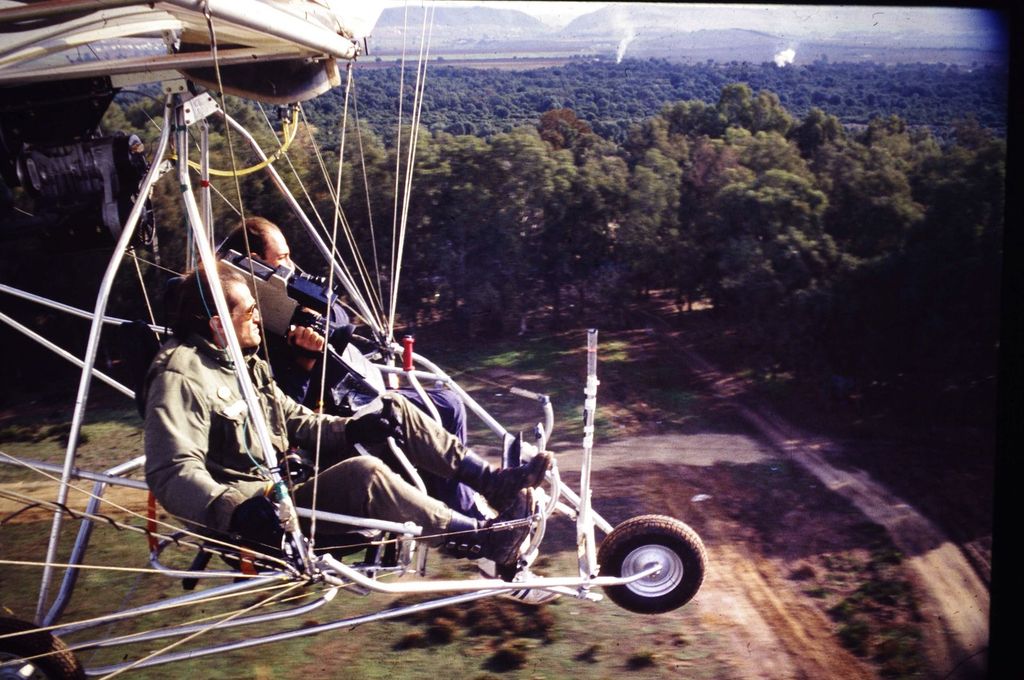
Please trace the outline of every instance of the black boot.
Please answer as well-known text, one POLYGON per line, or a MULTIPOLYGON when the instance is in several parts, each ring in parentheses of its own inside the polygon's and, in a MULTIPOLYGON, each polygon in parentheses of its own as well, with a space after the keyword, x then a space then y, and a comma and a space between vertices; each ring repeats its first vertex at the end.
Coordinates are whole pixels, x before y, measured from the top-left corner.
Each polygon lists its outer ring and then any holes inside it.
POLYGON ((529 492, 520 491, 506 509, 497 518, 481 523, 474 519, 453 511, 453 516, 448 526, 446 540, 442 549, 445 553, 454 557, 473 559, 487 558, 495 562, 498 567, 498 574, 514 573, 514 568, 520 555, 520 549, 530 532, 530 525, 527 520, 533 511, 529 492))
POLYGON ((512 468, 496 469, 472 452, 468 452, 459 464, 455 476, 456 480, 469 486, 480 493, 495 510, 501 512, 514 503, 521 490, 539 486, 544 479, 547 470, 551 467, 552 457, 549 452, 540 451, 527 464, 512 468))

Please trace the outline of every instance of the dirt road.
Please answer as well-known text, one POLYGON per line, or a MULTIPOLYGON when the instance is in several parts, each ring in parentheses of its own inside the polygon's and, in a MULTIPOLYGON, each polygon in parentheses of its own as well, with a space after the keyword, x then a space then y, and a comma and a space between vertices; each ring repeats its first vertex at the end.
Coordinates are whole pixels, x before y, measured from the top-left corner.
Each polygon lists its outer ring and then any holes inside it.
MULTIPOLYGON (((715 657, 733 671, 724 677, 777 679, 878 677, 877 666, 847 650, 836 634, 836 624, 810 596, 797 574, 814 568, 808 556, 821 553, 820 545, 844 545, 844 532, 856 522, 881 526, 904 556, 902 564, 912 581, 921 616, 916 624, 924 636, 920 646, 929 656, 925 677, 961 679, 982 677, 988 642, 989 592, 961 551, 923 514, 861 471, 835 464, 841 453, 838 443, 803 432, 743 391, 742 386, 691 351, 681 355, 694 374, 729 412, 748 425, 740 431, 678 432, 598 440, 595 455, 595 498, 623 503, 622 509, 663 512, 696 524, 708 549, 709 570, 701 591, 685 611, 697 613, 702 628, 716 641, 715 657), (736 470, 772 470, 787 465, 801 470, 800 484, 777 504, 763 502, 775 491, 772 480, 760 480, 762 497, 748 491, 751 481, 736 470), (820 495, 843 499, 844 507, 832 516, 817 500, 820 495), (760 522, 759 530, 773 532, 769 548, 752 527, 760 522), (802 493, 817 494, 815 501, 801 508, 802 493), (816 491, 801 486, 805 479, 813 481, 816 491)), ((569 477, 579 466, 579 449, 570 442, 559 453, 559 464, 569 477)), ((109 498, 139 511, 144 505, 144 493, 114 489, 109 498)), ((17 491, 42 498, 53 497, 43 483, 15 483, 17 491)), ((15 522, 48 520, 50 512, 38 509, 16 516, 15 522)), ((19 508, 0 499, 0 512, 5 516, 19 508)), ((678 621, 683 614, 674 611, 665 618, 678 621)), ((85 503, 75 494, 69 504, 85 503)))
MULTIPOLYGON (((989 633, 990 593, 962 552, 928 519, 866 475, 836 468, 826 461, 822 452, 838 448, 834 443, 814 438, 798 430, 762 405, 753 406, 736 404, 740 414, 763 435, 775 450, 794 460, 834 492, 848 499, 870 519, 886 529, 895 545, 908 557, 908 564, 917 576, 923 597, 926 643, 933 667, 941 677, 949 677, 957 670, 980 674, 984 669, 989 633)), ((712 365, 691 350, 684 353, 692 368, 723 398, 730 399, 729 384, 712 365)))
MULTIPOLYGON (((671 434, 639 437, 599 444, 595 452, 595 476, 603 469, 652 465, 679 466, 747 465, 782 460, 793 461, 833 493, 843 497, 867 519, 884 528, 905 558, 904 563, 913 577, 923 620, 923 646, 929 656, 929 676, 948 678, 981 678, 985 671, 989 626, 989 591, 961 551, 927 518, 862 472, 840 469, 829 462, 824 454, 837 451, 837 444, 802 433, 765 406, 738 399, 738 387, 698 355, 687 351, 685 359, 704 383, 751 426, 756 436, 728 434, 671 434)), ((777 560, 766 559, 739 540, 725 543, 708 542, 709 574, 693 606, 700 607, 702 620, 726 635, 739 678, 875 678, 874 668, 842 647, 833 632, 835 625, 802 593, 777 560)), ((677 489, 667 489, 659 497, 671 505, 665 511, 680 517, 693 516, 692 498, 680 497, 677 489)), ((568 453, 559 458, 561 466, 571 469, 578 464, 578 454, 568 453)), ((672 476, 664 473, 664 486, 673 485, 672 476)), ((798 526, 788 530, 798 532, 812 530, 798 526)))

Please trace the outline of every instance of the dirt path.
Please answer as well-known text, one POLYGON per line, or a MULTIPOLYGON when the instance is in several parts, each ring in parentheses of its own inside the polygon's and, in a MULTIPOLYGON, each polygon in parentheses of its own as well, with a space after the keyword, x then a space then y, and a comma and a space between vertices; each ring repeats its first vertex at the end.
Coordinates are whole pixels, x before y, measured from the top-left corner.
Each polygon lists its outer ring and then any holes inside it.
MULTIPOLYGON (((870 519, 886 529, 896 546, 908 556, 907 563, 915 574, 921 587, 926 638, 925 649, 929 650, 933 669, 942 677, 949 677, 958 671, 980 674, 984 670, 988 643, 990 603, 988 590, 962 552, 928 519, 865 474, 838 469, 826 461, 823 453, 836 448, 833 443, 810 437, 761 405, 754 407, 733 401, 734 405, 745 419, 763 435, 773 448, 798 463, 831 490, 849 500, 870 519)), ((696 353, 684 349, 684 354, 695 372, 722 398, 729 399, 735 394, 719 371, 696 353)))
MULTIPOLYGON (((655 465, 666 471, 682 464, 689 468, 767 464, 782 458, 793 462, 889 533, 894 544, 907 556, 904 563, 916 581, 923 622, 923 647, 929 655, 928 676, 957 679, 982 676, 988 639, 989 592, 961 551, 919 512, 863 473, 837 468, 828 458, 839 450, 835 443, 800 431, 762 404, 752 402, 739 385, 695 353, 683 351, 686 362, 711 391, 750 424, 757 435, 703 433, 642 436, 596 443, 595 479, 613 468, 639 470, 655 465)), ((708 541, 709 570, 703 588, 688 609, 696 610, 703 628, 713 632, 724 650, 715 654, 729 664, 738 678, 790 679, 805 678, 874 678, 876 669, 844 648, 834 634, 835 624, 795 585, 783 562, 764 555, 739 537, 721 541, 736 525, 725 526, 713 511, 705 516, 718 540, 708 541)), ((671 475, 645 475, 647 488, 657 497, 660 511, 679 517, 692 516, 694 500, 671 475)), ((144 509, 145 495, 132 489, 113 489, 108 499, 138 511, 144 509)), ((579 447, 566 443, 566 451, 559 453, 559 466, 568 473, 580 469, 579 447)), ((29 496, 49 498, 54 494, 45 482, 22 482, 10 486, 29 496)), ((18 516, 16 522, 48 520, 50 511, 36 509, 18 516)), ((17 505, 0 498, 0 517, 16 510, 17 505)), ((69 505, 85 506, 80 494, 72 494, 69 505)))
MULTIPOLYGON (((787 585, 787 579, 772 562, 753 552, 741 542, 729 543, 714 541, 706 544, 709 566, 704 584, 690 607, 697 609, 702 625, 722 637, 727 659, 737 678, 772 680, 819 678, 869 679, 876 677, 869 666, 842 647, 831 633, 833 626, 823 613, 787 585)), ((637 437, 599 444, 595 450, 594 475, 599 480, 605 471, 628 466, 638 471, 653 464, 711 467, 721 463, 744 465, 768 462, 779 457, 777 453, 748 436, 727 434, 668 434, 637 437)), ((691 497, 681 496, 672 475, 667 475, 655 486, 662 512, 677 517, 688 517, 691 497)), ((578 450, 570 450, 558 455, 560 470, 574 472, 579 470, 581 455, 578 450)))
MULTIPOLYGON (((989 590, 963 554, 931 521, 864 473, 836 468, 825 455, 838 450, 835 443, 804 434, 765 406, 738 399, 740 388, 700 356, 688 351, 684 355, 692 369, 718 398, 725 400, 760 434, 761 442, 742 435, 706 434, 672 434, 638 437, 597 444, 594 475, 607 468, 655 464, 711 466, 721 462, 744 465, 782 458, 791 460, 888 532, 894 545, 905 554, 905 564, 916 580, 930 671, 935 677, 961 678, 980 677, 984 674, 989 630, 989 590)), ((873 669, 840 646, 832 633, 833 624, 789 583, 775 562, 751 553, 741 542, 707 545, 710 565, 707 579, 694 604, 710 627, 721 631, 734 651, 731 659, 741 677, 768 678, 835 677, 874 678, 873 669)), ((686 499, 668 490, 658 497, 674 500, 679 507, 664 509, 671 515, 687 517, 686 499)), ((571 450, 559 455, 559 465, 568 470, 578 469, 580 454, 571 450)))
POLYGON ((796 462, 834 492, 846 498, 867 517, 887 530, 894 543, 907 557, 907 563, 917 578, 921 589, 925 639, 924 648, 929 651, 932 668, 939 677, 954 677, 958 671, 970 677, 984 672, 989 632, 989 592, 962 552, 932 523, 912 507, 864 474, 851 472, 834 467, 824 457, 824 452, 836 449, 833 443, 809 437, 763 406, 752 406, 736 402, 734 389, 718 370, 693 351, 683 353, 695 372, 723 399, 729 399, 743 417, 769 442, 773 449, 796 462))

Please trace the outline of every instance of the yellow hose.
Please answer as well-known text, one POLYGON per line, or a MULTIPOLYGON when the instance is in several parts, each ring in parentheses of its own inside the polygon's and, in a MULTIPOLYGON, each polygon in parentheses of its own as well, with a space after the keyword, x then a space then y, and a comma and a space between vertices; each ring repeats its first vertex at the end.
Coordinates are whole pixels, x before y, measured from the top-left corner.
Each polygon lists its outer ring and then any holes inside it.
MULTIPOLYGON (((287 151, 296 136, 298 125, 298 108, 293 106, 291 120, 283 120, 282 125, 282 135, 284 140, 280 148, 264 160, 254 165, 236 171, 212 169, 207 170, 211 176, 226 177, 247 175, 265 168, 282 157, 287 151)), ((189 160, 188 164, 190 168, 199 171, 203 170, 198 162, 189 160)), ((173 160, 177 160, 176 154, 169 155, 173 160)))

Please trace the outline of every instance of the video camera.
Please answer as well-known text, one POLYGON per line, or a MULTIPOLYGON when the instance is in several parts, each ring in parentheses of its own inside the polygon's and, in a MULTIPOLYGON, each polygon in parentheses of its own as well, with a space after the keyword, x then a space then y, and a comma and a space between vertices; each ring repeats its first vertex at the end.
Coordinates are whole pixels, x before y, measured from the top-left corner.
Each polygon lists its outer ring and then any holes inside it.
POLYGON ((244 276, 253 294, 259 302, 263 328, 267 331, 286 339, 291 326, 307 326, 329 340, 339 353, 350 340, 354 327, 345 311, 337 304, 338 296, 327 284, 326 278, 290 270, 285 267, 274 268, 258 259, 245 256, 234 250, 229 250, 222 255, 222 260, 236 269, 244 276))
POLYGON ((364 347, 373 343, 355 334, 355 327, 342 307, 336 303, 338 296, 327 284, 325 277, 315 276, 283 267, 275 268, 257 258, 247 257, 232 249, 220 252, 221 260, 239 271, 248 283, 252 293, 259 301, 262 324, 266 331, 286 339, 291 326, 308 326, 327 339, 329 356, 341 366, 348 381, 355 385, 361 393, 374 397, 385 391, 386 387, 378 370, 357 351, 348 356, 344 354, 347 346, 364 347), (321 310, 330 310, 330 314, 320 314, 321 310))

